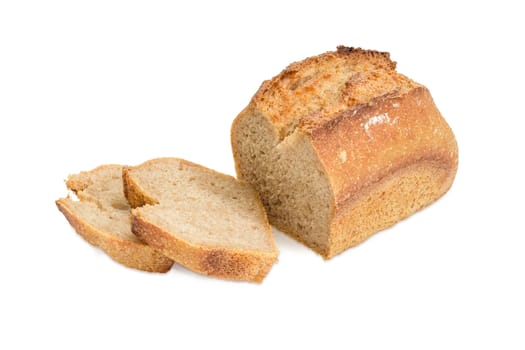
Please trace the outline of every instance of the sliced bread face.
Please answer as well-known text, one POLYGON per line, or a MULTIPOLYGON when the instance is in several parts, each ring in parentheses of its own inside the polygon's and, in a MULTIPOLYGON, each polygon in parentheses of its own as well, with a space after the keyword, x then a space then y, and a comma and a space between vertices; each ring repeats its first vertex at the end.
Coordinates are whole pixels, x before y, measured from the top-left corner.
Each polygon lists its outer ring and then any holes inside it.
POLYGON ((162 158, 149 161, 135 167, 126 167, 123 171, 125 193, 132 208, 132 231, 141 239, 182 265, 194 271, 208 275, 228 279, 260 282, 266 275, 277 258, 278 253, 267 218, 257 193, 246 183, 238 181, 231 177, 178 158, 162 158))
POLYGON ((70 176, 66 182, 67 187, 76 194, 79 200, 76 201, 69 197, 60 199, 56 201, 57 206, 78 234, 91 244, 100 248, 114 260, 128 267, 151 272, 166 272, 171 268, 173 261, 139 240, 131 231, 130 208, 123 193, 122 166, 118 165, 105 165, 89 171, 70 176))

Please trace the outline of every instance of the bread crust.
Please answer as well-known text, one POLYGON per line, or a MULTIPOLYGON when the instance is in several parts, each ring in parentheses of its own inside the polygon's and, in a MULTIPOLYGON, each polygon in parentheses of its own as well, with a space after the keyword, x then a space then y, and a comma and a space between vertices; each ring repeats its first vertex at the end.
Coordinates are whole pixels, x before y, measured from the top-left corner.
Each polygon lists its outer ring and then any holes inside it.
POLYGON ((111 258, 115 261, 128 267, 149 272, 159 272, 164 273, 170 270, 171 266, 173 265, 173 261, 142 242, 123 239, 114 235, 110 235, 94 227, 86 222, 73 211, 68 205, 69 198, 63 198, 56 201, 57 206, 77 233, 89 243, 101 249, 111 258))
MULTIPOLYGON (((227 247, 197 245, 179 238, 143 218, 138 211, 132 209, 132 231, 137 237, 176 262, 198 273, 230 280, 238 280, 256 282, 261 283, 277 260, 278 250, 273 239, 271 239, 272 251, 266 252, 231 248, 227 247)), ((133 208, 138 208, 145 205, 154 205, 160 202, 147 192, 133 179, 132 171, 133 167, 123 167, 123 174, 124 186, 126 198, 131 199, 130 203, 133 208)), ((160 158, 150 160, 138 166, 147 165, 151 163, 169 160, 175 160, 189 166, 199 168, 216 176, 235 180, 249 186, 257 200, 259 213, 264 219, 265 230, 268 235, 272 235, 271 228, 268 222, 265 211, 258 194, 246 182, 237 180, 228 175, 217 172, 210 169, 183 159, 173 158, 160 158)))
POLYGON ((450 128, 439 112, 427 88, 420 86, 401 96, 395 95, 381 96, 372 100, 368 104, 356 106, 312 128, 305 121, 300 127, 308 134, 329 179, 335 199, 335 216, 341 215, 343 207, 362 190, 404 168, 420 162, 434 162, 440 167, 448 170, 452 179, 457 171, 458 159, 458 152, 456 140, 450 128))
POLYGON ((453 178, 448 168, 443 168, 441 163, 429 160, 422 160, 413 164, 407 165, 384 177, 376 183, 370 185, 358 192, 352 200, 346 201, 345 205, 338 208, 338 212, 331 222, 328 250, 318 251, 325 259, 331 258, 347 249, 363 242, 375 233, 394 225, 401 220, 407 217, 431 204, 447 192, 452 184, 453 178), (414 191, 424 188, 417 197, 413 195, 414 191))
POLYGON ((178 238, 172 234, 153 224, 142 218, 139 214, 132 210, 133 214, 132 223, 132 231, 142 240, 183 266, 188 268, 193 271, 207 275, 232 280, 239 280, 255 282, 261 282, 267 274, 276 260, 276 254, 250 251, 220 247, 209 247, 193 244, 178 238))

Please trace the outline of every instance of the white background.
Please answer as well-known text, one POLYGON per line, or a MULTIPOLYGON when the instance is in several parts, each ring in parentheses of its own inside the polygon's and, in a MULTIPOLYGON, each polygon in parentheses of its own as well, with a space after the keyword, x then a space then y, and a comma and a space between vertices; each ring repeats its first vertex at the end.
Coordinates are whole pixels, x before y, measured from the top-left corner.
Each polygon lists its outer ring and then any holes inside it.
POLYGON ((523 164, 525 147, 523 12, 511 2, 474 2, 470 5, 422 2, 330 1, 287 3, 275 1, 234 3, 226 1, 115 1, 0 1, 0 148, 1 152, 0 349, 76 348, 231 348, 478 349, 525 349, 525 245, 523 164), (178 266, 165 275, 139 272, 118 265, 77 236, 56 208, 53 200, 65 195, 64 177, 106 163, 136 164, 153 157, 178 156, 234 175, 229 139, 230 124, 262 83, 293 61, 334 49, 339 44, 388 51, 398 63, 398 71, 428 86, 437 104, 458 138, 461 165, 453 187, 441 201, 328 262, 276 230, 275 237, 281 252, 279 260, 262 284, 229 282, 197 275, 178 266))

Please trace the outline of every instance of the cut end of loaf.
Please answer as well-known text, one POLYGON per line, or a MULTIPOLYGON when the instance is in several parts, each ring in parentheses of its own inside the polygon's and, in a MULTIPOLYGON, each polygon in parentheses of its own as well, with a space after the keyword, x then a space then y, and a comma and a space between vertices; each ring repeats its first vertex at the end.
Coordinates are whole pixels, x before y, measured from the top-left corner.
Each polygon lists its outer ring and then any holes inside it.
POLYGON ((334 209, 330 187, 322 165, 317 158, 316 152, 305 133, 296 132, 280 142, 270 122, 260 112, 247 108, 236 120, 232 129, 232 144, 238 177, 249 182, 256 188, 260 195, 270 221, 273 225, 284 231, 318 251, 325 251, 329 250, 328 241, 328 228, 330 221, 330 216, 334 209))

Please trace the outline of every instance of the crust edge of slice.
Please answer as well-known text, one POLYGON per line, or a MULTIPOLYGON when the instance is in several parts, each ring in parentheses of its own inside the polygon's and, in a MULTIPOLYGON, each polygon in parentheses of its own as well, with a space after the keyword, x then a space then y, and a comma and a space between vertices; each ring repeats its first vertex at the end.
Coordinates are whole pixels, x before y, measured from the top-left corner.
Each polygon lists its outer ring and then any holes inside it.
POLYGON ((68 198, 62 198, 56 201, 56 205, 76 232, 85 240, 92 245, 100 248, 113 260, 125 266, 136 269, 148 272, 157 272, 164 273, 170 270, 174 262, 140 241, 134 242, 129 240, 121 239, 103 232, 87 223, 70 208, 67 203, 68 198))
POLYGON ((135 208, 132 212, 132 231, 137 237, 165 255, 173 259, 181 265, 193 271, 210 276, 233 280, 244 280, 254 282, 261 282, 268 273, 274 263, 277 259, 277 254, 273 252, 257 252, 239 249, 234 249, 223 247, 210 247, 194 244, 179 238, 141 217, 135 208))

